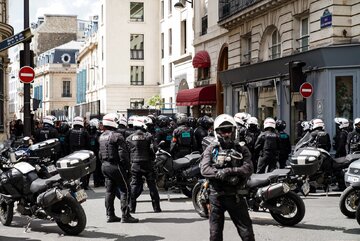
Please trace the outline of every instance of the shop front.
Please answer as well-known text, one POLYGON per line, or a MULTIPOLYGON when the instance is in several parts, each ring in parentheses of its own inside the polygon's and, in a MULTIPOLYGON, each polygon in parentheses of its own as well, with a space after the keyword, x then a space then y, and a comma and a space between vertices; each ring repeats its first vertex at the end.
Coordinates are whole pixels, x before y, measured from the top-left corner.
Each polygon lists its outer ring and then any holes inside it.
POLYGON ((326 129, 332 137, 335 133, 334 117, 344 117, 352 120, 360 116, 360 106, 358 94, 360 90, 360 58, 354 53, 360 53, 360 45, 344 45, 320 48, 297 54, 241 67, 221 72, 219 76, 224 88, 224 107, 225 113, 234 115, 235 113, 245 111, 258 118, 261 125, 266 116, 285 120, 287 124, 287 130, 291 135, 293 141, 297 138, 296 131, 296 125, 303 120, 310 120, 314 118, 322 118, 326 125, 326 129), (294 77, 290 86, 289 67, 289 62, 304 62, 303 72, 307 75, 300 82, 309 82, 313 87, 310 97, 305 98, 301 95, 299 87, 302 83, 294 83, 294 77))

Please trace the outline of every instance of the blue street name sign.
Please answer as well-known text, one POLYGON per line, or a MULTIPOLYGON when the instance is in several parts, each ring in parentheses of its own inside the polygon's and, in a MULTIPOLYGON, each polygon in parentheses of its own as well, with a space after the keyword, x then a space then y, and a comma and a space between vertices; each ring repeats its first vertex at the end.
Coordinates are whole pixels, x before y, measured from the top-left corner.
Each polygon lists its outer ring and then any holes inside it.
POLYGON ((323 28, 327 27, 332 26, 332 14, 328 11, 330 10, 326 9, 321 17, 320 22, 320 27, 323 28))
POLYGON ((31 31, 30 28, 28 28, 24 30, 4 40, 0 42, 0 52, 1 52, 19 43, 24 42, 32 37, 31 31))

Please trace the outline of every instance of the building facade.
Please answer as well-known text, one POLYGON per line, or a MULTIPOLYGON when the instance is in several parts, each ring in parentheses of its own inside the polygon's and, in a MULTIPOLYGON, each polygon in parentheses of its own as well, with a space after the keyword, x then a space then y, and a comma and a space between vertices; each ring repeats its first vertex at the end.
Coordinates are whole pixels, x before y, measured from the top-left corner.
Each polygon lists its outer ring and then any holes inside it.
MULTIPOLYGON (((292 134, 292 138, 295 139, 295 127, 298 121, 315 118, 322 118, 330 135, 335 135, 334 117, 345 117, 351 119, 360 116, 360 108, 357 98, 360 88, 360 62, 355 53, 360 51, 360 3, 356 1, 340 1, 336 0, 326 1, 304 0, 289 1, 253 0, 233 0, 225 2, 220 1, 209 1, 209 14, 213 13, 212 19, 219 25, 213 29, 215 38, 205 40, 201 37, 195 39, 195 49, 208 49, 214 46, 214 62, 211 68, 218 75, 217 82, 217 103, 223 101, 223 111, 230 114, 245 111, 259 118, 260 122, 267 117, 274 117, 285 120, 288 124, 288 129, 292 134), (311 97, 303 98, 300 89, 300 85, 306 81, 313 85, 311 97), (224 32, 223 36, 215 33, 224 32), (301 69, 305 76, 301 75, 301 69)), ((200 27, 197 21, 194 26, 200 27)))
POLYGON ((129 0, 117 1, 119 0, 102 0, 98 35, 99 61, 98 69, 101 76, 98 81, 100 81, 99 94, 101 114, 115 112, 126 114, 128 109, 141 108, 146 105, 146 101, 150 98, 159 94, 159 90, 158 86, 161 81, 160 76, 160 34, 159 27, 160 15, 159 11, 160 7, 160 2, 156 0, 149 1, 129 0))

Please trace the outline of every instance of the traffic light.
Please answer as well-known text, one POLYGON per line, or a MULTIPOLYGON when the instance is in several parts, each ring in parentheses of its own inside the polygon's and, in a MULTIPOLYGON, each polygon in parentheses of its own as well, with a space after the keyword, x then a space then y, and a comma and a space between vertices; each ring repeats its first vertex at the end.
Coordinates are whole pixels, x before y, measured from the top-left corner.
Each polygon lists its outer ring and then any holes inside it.
POLYGON ((306 74, 302 72, 304 71, 301 69, 307 64, 304 62, 296 61, 293 61, 289 62, 289 70, 290 88, 291 92, 299 92, 300 87, 305 81, 306 83, 306 74))
MULTIPOLYGON (((25 65, 25 55, 24 57, 25 53, 24 50, 20 50, 20 67, 26 66, 25 65)), ((36 67, 34 65, 34 53, 31 49, 30 51, 30 67, 34 67, 32 68, 36 67)))

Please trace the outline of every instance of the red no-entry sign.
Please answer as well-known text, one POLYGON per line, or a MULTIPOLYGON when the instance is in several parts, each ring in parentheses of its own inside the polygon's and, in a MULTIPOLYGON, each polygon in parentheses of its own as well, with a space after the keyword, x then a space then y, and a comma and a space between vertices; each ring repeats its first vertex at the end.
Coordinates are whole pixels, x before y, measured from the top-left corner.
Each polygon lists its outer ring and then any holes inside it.
POLYGON ((30 83, 34 80, 35 74, 34 69, 32 67, 28 66, 25 66, 21 68, 19 72, 19 78, 22 83, 30 83))
POLYGON ((300 94, 305 98, 307 98, 311 96, 313 92, 313 87, 310 83, 306 82, 304 83, 300 86, 300 94))

